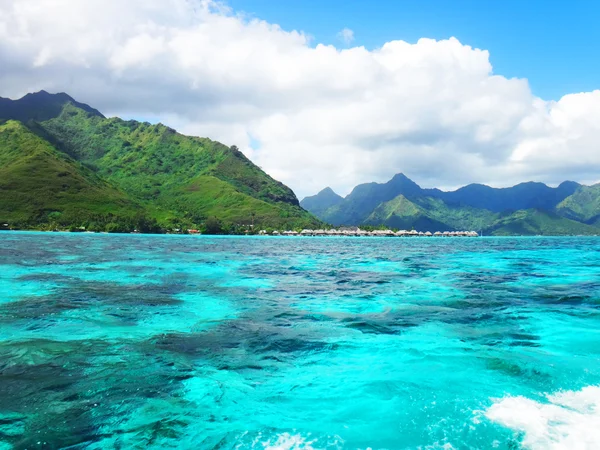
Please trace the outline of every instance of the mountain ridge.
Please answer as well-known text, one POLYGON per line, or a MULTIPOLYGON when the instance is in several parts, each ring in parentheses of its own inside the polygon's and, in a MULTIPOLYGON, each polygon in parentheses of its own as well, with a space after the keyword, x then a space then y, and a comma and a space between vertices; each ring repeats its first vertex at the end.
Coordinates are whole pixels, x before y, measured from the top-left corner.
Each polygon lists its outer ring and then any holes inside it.
POLYGON ((509 217, 512 222, 529 220, 529 225, 521 229, 528 234, 567 234, 570 228, 574 234, 600 234, 600 188, 585 186, 573 181, 565 181, 555 188, 539 182, 523 182, 511 187, 495 188, 482 184, 469 184, 453 191, 443 191, 437 188, 425 189, 400 172, 385 183, 365 183, 357 186, 341 201, 325 210, 312 210, 308 204, 307 209, 326 222, 336 225, 366 225, 404 228, 429 227, 428 231, 454 231, 460 229, 468 229, 503 234, 511 230, 521 230, 517 225, 498 225, 509 217), (530 211, 526 215, 520 211, 530 211))
POLYGON ((54 94, 49 93, 44 90, 33 93, 29 93, 22 97, 16 100, 0 97, 0 118, 16 120, 26 123, 31 120, 38 121, 44 121, 56 117, 61 113, 63 108, 67 103, 71 103, 80 109, 88 113, 102 118, 106 118, 102 113, 86 104, 78 102, 66 93, 62 92, 54 94))

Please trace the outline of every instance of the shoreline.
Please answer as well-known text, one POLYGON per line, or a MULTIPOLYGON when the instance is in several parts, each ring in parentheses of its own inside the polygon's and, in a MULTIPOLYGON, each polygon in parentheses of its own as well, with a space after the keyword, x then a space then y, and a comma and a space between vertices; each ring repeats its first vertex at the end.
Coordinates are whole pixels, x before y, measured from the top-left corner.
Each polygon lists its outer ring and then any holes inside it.
MULTIPOLYGON (((318 235, 313 236, 299 235, 282 235, 238 234, 212 234, 190 233, 120 233, 98 232, 73 232, 66 230, 55 231, 28 229, 21 229, 17 230, 0 230, 0 236, 3 234, 17 234, 21 233, 25 234, 29 233, 33 234, 42 233, 47 234, 74 235, 95 235, 118 236, 178 236, 222 238, 257 238, 266 239, 270 238, 287 239, 295 239, 308 238, 317 239, 334 238, 338 239, 347 238, 359 239, 364 238, 371 239, 395 237, 400 236, 376 236, 372 235, 358 236, 330 235, 318 235)), ((599 238, 600 235, 486 235, 477 237, 484 239, 492 238, 494 239, 517 238, 599 238)), ((442 239, 464 239, 464 236, 447 236, 442 239)), ((438 241, 440 238, 431 240, 438 241)))

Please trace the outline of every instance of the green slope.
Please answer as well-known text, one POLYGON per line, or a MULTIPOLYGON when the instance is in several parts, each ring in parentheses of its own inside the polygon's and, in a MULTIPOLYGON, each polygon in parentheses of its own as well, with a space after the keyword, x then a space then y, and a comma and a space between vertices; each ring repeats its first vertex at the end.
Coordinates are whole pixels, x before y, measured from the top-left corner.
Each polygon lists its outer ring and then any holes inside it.
POLYGON ((264 224, 283 224, 285 228, 301 228, 319 225, 310 213, 298 210, 296 206, 284 202, 272 203, 252 197, 235 189, 232 185, 212 175, 201 175, 186 185, 169 191, 168 197, 165 201, 165 205, 171 209, 182 212, 185 216, 190 217, 196 222, 201 221, 203 217, 216 217, 228 223, 249 225, 253 222, 264 224))
POLYGON ((596 235, 600 234, 600 229, 592 226, 571 220, 560 216, 552 212, 534 209, 518 211, 503 217, 486 230, 486 234, 501 235, 596 235))
POLYGON ((404 195, 400 195, 390 201, 380 204, 367 219, 364 223, 374 225, 384 224, 390 227, 408 229, 416 229, 420 231, 432 231, 480 230, 493 224, 499 215, 488 210, 469 207, 463 207, 448 205, 440 199, 428 197, 415 198, 409 201, 404 195))
POLYGON ((86 112, 68 102, 58 117, 42 122, 43 128, 59 142, 64 150, 80 161, 96 169, 99 174, 115 180, 133 195, 154 200, 159 194, 162 188, 181 185, 201 174, 209 174, 229 183, 242 192, 267 201, 281 201, 297 205, 298 201, 292 191, 263 172, 234 147, 231 148, 210 139, 184 136, 161 124, 152 125, 135 121, 125 121, 118 118, 105 119, 86 112))
POLYGON ((443 200, 436 198, 426 197, 413 200, 427 211, 430 217, 440 222, 447 224, 450 231, 455 230, 480 230, 485 228, 494 222, 497 218, 498 214, 488 210, 484 209, 465 206, 448 205, 443 200))
POLYGON ((556 212, 560 215, 564 217, 591 225, 600 226, 600 183, 592 186, 582 186, 574 193, 562 201, 556 208, 556 212))
POLYGON ((389 227, 425 231, 483 230, 484 234, 503 235, 593 235, 600 234, 600 228, 595 227, 562 217, 555 213, 537 209, 521 210, 510 213, 500 214, 484 209, 463 206, 449 205, 437 198, 425 197, 409 199, 401 195, 394 199, 380 204, 369 217, 365 223, 371 225, 385 225, 389 227))
POLYGON ((352 192, 341 201, 322 212, 318 211, 317 217, 329 223, 336 225, 355 225, 367 222, 369 216, 377 206, 384 202, 391 201, 399 195, 403 195, 407 198, 411 199, 422 194, 423 190, 415 183, 403 174, 397 174, 391 180, 384 184, 374 183, 368 183, 359 185, 354 188, 352 192))
POLYGON ((98 177, 91 171, 57 150, 50 144, 33 133, 17 120, 0 123, 0 221, 24 226, 38 224, 81 224, 87 220, 109 215, 124 217, 133 217, 143 213, 143 209, 124 194, 98 177))
POLYGON ((428 216, 427 211, 409 200, 401 194, 392 200, 380 204, 370 215, 364 222, 367 225, 384 225, 391 228, 404 229, 416 229, 420 231, 443 231, 447 229, 446 225, 435 220, 428 216))
POLYGON ((132 197, 146 202, 150 202, 197 222, 214 215, 222 220, 234 223, 249 223, 253 220, 258 224, 273 226, 316 226, 319 221, 298 206, 298 201, 292 191, 281 183, 273 179, 252 163, 239 151, 209 139, 184 136, 161 124, 152 125, 135 121, 124 121, 118 118, 105 119, 88 113, 68 103, 58 117, 41 123, 43 129, 56 140, 63 150, 121 188, 132 197), (174 201, 182 192, 186 193, 184 203, 174 201), (203 177, 199 184, 198 177, 203 177), (234 197, 238 200, 230 201, 234 197))
POLYGON ((259 226, 269 226, 281 228, 320 226, 321 222, 300 207, 297 198, 289 188, 272 178, 251 162, 235 147, 229 147, 209 139, 185 136, 164 125, 125 121, 118 118, 106 118, 89 106, 78 103, 65 94, 52 95, 42 92, 14 101, 0 98, 0 118, 19 118, 27 121, 27 127, 56 149, 76 161, 120 191, 135 204, 140 204, 165 226, 181 224, 200 224, 213 216, 232 225, 254 223, 259 226))

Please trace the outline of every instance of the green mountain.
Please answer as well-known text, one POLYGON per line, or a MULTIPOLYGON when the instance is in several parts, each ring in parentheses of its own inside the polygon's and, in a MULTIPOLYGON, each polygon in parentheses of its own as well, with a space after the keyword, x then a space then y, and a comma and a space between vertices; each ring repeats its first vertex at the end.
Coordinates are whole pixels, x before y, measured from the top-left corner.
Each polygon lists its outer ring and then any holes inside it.
POLYGON ((398 174, 385 184, 371 183, 359 185, 345 198, 324 210, 316 208, 309 202, 303 204, 320 219, 335 225, 381 225, 401 229, 416 229, 420 231, 441 231, 470 230, 481 231, 487 234, 522 234, 529 235, 600 234, 600 185, 588 187, 568 180, 554 189, 541 183, 522 183, 513 187, 497 189, 484 185, 472 184, 451 192, 445 192, 438 189, 424 189, 402 174, 398 174))
POLYGON ((501 235, 600 235, 600 228, 595 227, 562 217, 551 211, 532 209, 516 211, 503 217, 486 230, 486 234, 501 235))
POLYGON ((557 204, 576 191, 580 184, 570 181, 565 181, 555 189, 542 183, 534 182, 521 183, 515 186, 507 188, 494 188, 479 184, 471 184, 451 192, 439 191, 437 196, 447 203, 486 209, 497 212, 512 211, 533 208, 552 210, 557 204))
POLYGON ((573 194, 566 198, 557 205, 556 210, 560 215, 577 221, 596 226, 600 226, 600 183, 592 186, 580 186, 573 194))
POLYGON ((0 124, 0 223, 29 223, 55 221, 75 224, 80 217, 110 214, 123 217, 132 218, 143 212, 143 208, 130 199, 124 194, 97 176, 93 172, 58 150, 32 132, 20 122, 8 121, 0 124))
POLYGON ((44 121, 56 117, 60 115, 64 106, 69 103, 91 115, 104 118, 100 112, 84 104, 78 102, 65 93, 51 94, 43 90, 36 93, 32 93, 28 94, 16 101, 6 98, 0 97, 0 118, 17 120, 22 122, 35 121, 44 121))
POLYGON ((333 191, 329 186, 315 195, 304 198, 300 203, 303 208, 310 211, 314 214, 322 214, 328 209, 341 203, 344 199, 333 191))
POLYGON ((512 211, 531 208, 552 209, 559 203, 577 190, 580 185, 573 182, 565 182, 555 189, 540 183, 522 183, 514 187, 498 189, 478 184, 472 184, 451 192, 445 192, 438 189, 424 189, 401 173, 396 175, 386 183, 369 183, 356 186, 350 194, 341 201, 323 211, 319 208, 314 208, 311 203, 305 204, 306 208, 318 217, 325 221, 336 225, 365 223, 376 207, 382 203, 392 200, 400 194, 411 200, 424 197, 438 198, 448 205, 464 206, 498 212, 512 211))
POLYGON ((18 216, 30 226, 48 223, 58 217, 62 217, 61 225, 81 222, 92 213, 116 215, 122 223, 134 211, 166 228, 200 225, 210 219, 217 219, 227 226, 250 225, 290 228, 317 226, 321 223, 300 207, 297 198, 289 188, 269 176, 244 156, 235 146, 229 147, 210 139, 185 136, 166 126, 105 117, 95 109, 75 101, 66 94, 49 94, 43 91, 14 101, 0 98, 0 119, 18 121, 6 123, 9 128, 17 126, 30 141, 11 138, 11 144, 2 142, 0 146, 0 161, 17 161, 30 151, 34 135, 36 145, 52 151, 53 158, 69 162, 72 176, 87 182, 91 186, 103 185, 103 192, 96 192, 92 198, 104 201, 104 209, 84 195, 88 190, 80 190, 82 197, 74 195, 60 204, 45 202, 55 197, 61 197, 54 182, 48 183, 49 196, 40 196, 38 210, 48 212, 29 215, 26 204, 16 201, 17 193, 25 193, 34 178, 54 180, 53 164, 49 160, 38 163, 36 172, 14 170, 12 162, 3 169, 10 172, 11 184, 3 188, 10 197, 0 209, 0 215, 10 223, 18 216), (118 197, 126 209, 118 208, 111 202, 118 197))
POLYGON ((408 200, 404 195, 400 195, 389 202, 380 203, 364 222, 368 225, 378 225, 383 224, 392 228, 435 232, 436 231, 448 231, 483 230, 491 226, 498 219, 499 214, 483 209, 479 209, 466 206, 447 205, 443 200, 431 197, 418 197, 408 200))
POLYGON ((422 195, 423 191, 419 186, 403 174, 398 174, 385 184, 373 183, 362 184, 355 187, 349 195, 340 202, 321 213, 308 208, 307 209, 326 222, 336 225, 357 225, 365 222, 371 213, 380 203, 390 201, 399 195, 403 195, 408 198, 412 198, 422 195))

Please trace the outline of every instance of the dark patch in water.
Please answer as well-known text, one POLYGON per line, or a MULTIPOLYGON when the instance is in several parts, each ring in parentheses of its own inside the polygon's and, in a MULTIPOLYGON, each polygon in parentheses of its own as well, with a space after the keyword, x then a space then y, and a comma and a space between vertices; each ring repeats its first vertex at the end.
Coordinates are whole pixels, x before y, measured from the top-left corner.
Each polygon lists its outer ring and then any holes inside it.
POLYGON ((487 358, 485 361, 486 367, 490 370, 498 371, 513 377, 533 379, 540 378, 549 378, 551 375, 537 368, 528 366, 511 360, 499 358, 487 358))
POLYGON ((461 279, 469 283, 475 283, 475 286, 485 290, 495 290, 499 284, 516 282, 519 278, 514 274, 504 274, 496 272, 464 272, 457 275, 461 278, 461 279))
POLYGON ((32 296, 13 302, 0 305, 0 323, 26 319, 37 319, 62 313, 71 310, 95 308, 101 307, 108 309, 108 313, 116 317, 126 318, 127 321, 135 320, 143 311, 110 311, 115 307, 121 308, 174 306, 183 302, 170 294, 180 292, 180 288, 158 285, 127 285, 97 282, 88 283, 72 283, 66 287, 56 290, 51 294, 43 296, 32 296))
MULTIPOLYGON (((47 448, 60 448, 94 442, 106 436, 99 430, 120 422, 127 414, 125 405, 132 409, 152 398, 169 398, 182 381, 191 377, 190 368, 176 359, 167 359, 161 354, 151 355, 137 352, 136 347, 115 347, 103 341, 87 341, 57 342, 38 340, 25 342, 0 344, 0 411, 12 411, 16 419, 3 419, 6 423, 23 422, 21 432, 4 438, 15 448, 38 448, 37 442, 45 442, 47 448)), ((137 429, 136 433, 149 439, 153 432, 146 429, 137 429)))
POLYGON ((417 325, 411 321, 407 321, 399 317, 394 317, 392 316, 382 320, 369 319, 362 317, 349 317, 341 320, 345 327, 359 331, 365 334, 379 334, 390 335, 401 334, 404 329, 410 328, 417 325))
POLYGON ((198 334, 190 333, 170 333, 150 339, 150 344, 157 349, 192 356, 213 355, 211 354, 219 353, 225 349, 238 347, 240 345, 234 341, 228 342, 221 341, 207 333, 198 334))
POLYGON ((388 334, 392 335, 397 333, 395 330, 389 327, 373 322, 362 320, 347 319, 343 321, 346 322, 346 327, 351 329, 355 329, 365 334, 388 334))
POLYGON ((319 341, 299 339, 295 338, 290 338, 284 339, 275 340, 264 347, 261 343, 256 343, 262 347, 263 352, 289 353, 300 352, 317 352, 330 351, 335 349, 337 345, 319 341))
POLYGON ((546 303, 562 304, 567 305, 597 304, 600 304, 600 299, 596 299, 586 295, 571 295, 567 296, 556 297, 552 296, 544 296, 546 303))
POLYGON ((33 281, 42 283, 47 282, 58 284, 69 283, 77 280, 76 278, 64 275, 52 273, 35 273, 31 274, 21 275, 18 280, 27 282, 28 281, 33 281))

